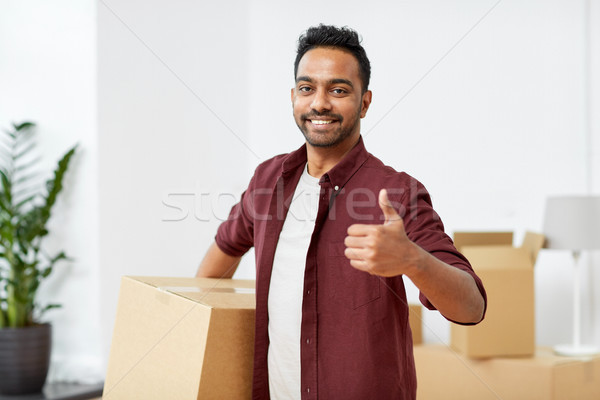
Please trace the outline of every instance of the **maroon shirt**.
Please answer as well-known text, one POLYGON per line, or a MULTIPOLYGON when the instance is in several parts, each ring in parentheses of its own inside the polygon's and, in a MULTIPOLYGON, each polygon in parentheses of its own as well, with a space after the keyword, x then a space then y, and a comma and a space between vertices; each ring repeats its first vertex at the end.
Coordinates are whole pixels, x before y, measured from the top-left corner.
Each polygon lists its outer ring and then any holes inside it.
MULTIPOLYGON (((415 243, 441 260, 472 275, 485 300, 485 289, 467 261, 455 248, 450 238, 445 234, 442 222, 432 207, 430 197, 422 184, 405 173, 398 173, 367 152, 361 137, 358 144, 333 168, 320 178, 321 193, 315 225, 308 251, 305 270, 301 330, 301 386, 303 399, 414 399, 416 395, 416 378, 405 288, 401 276, 386 278, 371 275, 351 267, 344 254, 344 241, 349 226, 355 223, 383 224, 384 217, 377 200, 380 188, 387 189, 390 201, 404 219, 407 235, 415 243)), ((268 294, 273 261, 278 240, 291 200, 307 159, 306 148, 302 147, 295 152, 275 157, 259 165, 240 202, 234 206, 228 219, 218 229, 216 243, 222 251, 233 256, 241 256, 254 245, 256 257, 256 324, 253 393, 253 399, 269 399, 267 358, 268 344, 268 294)), ((421 293, 420 300, 429 309, 435 308, 421 293)))

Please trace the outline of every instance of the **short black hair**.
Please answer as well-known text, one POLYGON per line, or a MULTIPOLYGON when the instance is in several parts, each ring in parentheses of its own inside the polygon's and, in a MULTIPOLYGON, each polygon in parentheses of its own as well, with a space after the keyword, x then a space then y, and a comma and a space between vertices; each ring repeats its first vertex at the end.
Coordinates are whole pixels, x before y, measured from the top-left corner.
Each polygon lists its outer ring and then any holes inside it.
POLYGON ((319 24, 321 25, 311 27, 303 34, 299 37, 298 44, 297 54, 294 65, 294 79, 296 79, 299 62, 306 52, 317 47, 329 47, 338 48, 349 52, 357 59, 359 66, 359 73, 362 83, 362 89, 363 93, 367 92, 370 79, 371 69, 369 60, 364 49, 361 44, 361 39, 356 31, 347 27, 340 28, 330 25, 319 24))

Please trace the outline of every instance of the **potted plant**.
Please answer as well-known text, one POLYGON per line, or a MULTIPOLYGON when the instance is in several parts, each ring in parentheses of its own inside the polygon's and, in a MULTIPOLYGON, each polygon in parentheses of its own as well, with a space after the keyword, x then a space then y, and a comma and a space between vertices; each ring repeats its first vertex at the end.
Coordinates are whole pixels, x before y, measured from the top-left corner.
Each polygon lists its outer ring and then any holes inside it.
POLYGON ((67 258, 63 251, 50 256, 40 247, 48 232, 47 224, 57 197, 63 187, 64 175, 76 150, 76 146, 72 148, 60 159, 52 177, 47 180, 44 188, 35 185, 36 179, 35 169, 39 158, 34 157, 35 141, 34 122, 26 122, 13 125, 11 130, 5 130, 0 136, 0 394, 18 394, 40 392, 45 381, 50 360, 51 326, 41 322, 41 317, 45 311, 59 306, 55 304, 42 306, 35 300, 40 283, 51 274, 56 263, 67 258))

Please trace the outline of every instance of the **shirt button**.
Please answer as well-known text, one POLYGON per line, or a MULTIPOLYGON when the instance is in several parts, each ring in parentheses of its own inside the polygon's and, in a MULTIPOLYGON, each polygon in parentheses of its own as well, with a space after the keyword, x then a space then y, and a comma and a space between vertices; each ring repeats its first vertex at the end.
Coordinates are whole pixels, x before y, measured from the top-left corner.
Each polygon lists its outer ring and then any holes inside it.
POLYGON ((311 392, 310 391, 310 389, 308 386, 306 389, 307 393, 311 392))
POLYGON ((310 339, 307 339, 306 342, 308 344, 310 344, 310 339))
POLYGON ((307 295, 310 295, 311 291, 310 289, 308 290, 307 291, 307 295))
POLYGON ((335 191, 338 191, 339 190, 339 186, 336 185, 334 188, 335 191))

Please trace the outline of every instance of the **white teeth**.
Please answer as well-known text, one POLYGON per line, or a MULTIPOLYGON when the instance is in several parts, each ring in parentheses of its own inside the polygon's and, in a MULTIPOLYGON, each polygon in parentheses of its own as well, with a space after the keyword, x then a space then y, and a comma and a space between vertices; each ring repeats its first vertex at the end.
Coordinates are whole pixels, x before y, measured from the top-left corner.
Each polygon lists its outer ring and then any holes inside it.
POLYGON ((320 125, 329 124, 333 122, 334 121, 328 120, 312 120, 310 121, 314 124, 320 125))

